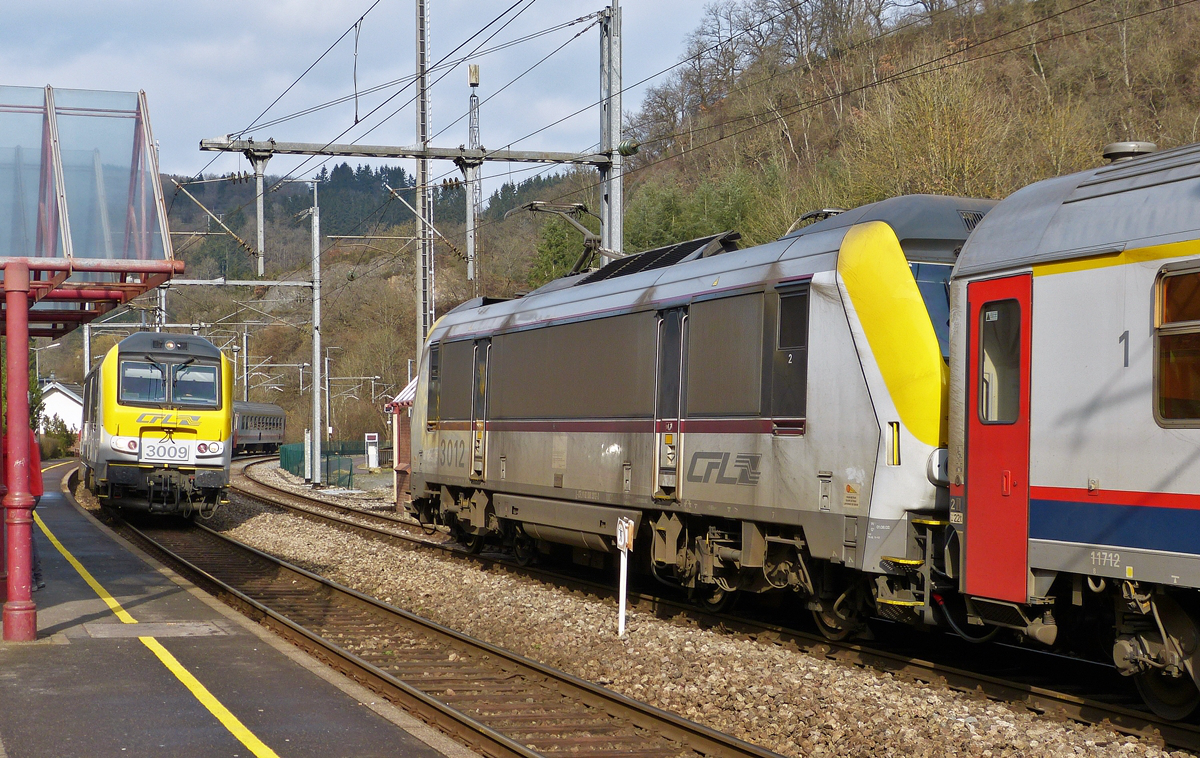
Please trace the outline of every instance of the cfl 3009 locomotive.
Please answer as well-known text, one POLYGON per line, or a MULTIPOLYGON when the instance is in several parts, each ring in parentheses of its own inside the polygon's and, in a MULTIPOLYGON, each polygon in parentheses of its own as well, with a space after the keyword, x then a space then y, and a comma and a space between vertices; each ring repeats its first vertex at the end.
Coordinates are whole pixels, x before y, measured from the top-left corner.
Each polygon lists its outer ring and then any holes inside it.
POLYGON ((1030 185, 1001 202, 934 196, 896 198, 832 215, 768 244, 737 251, 728 234, 621 258, 594 272, 562 278, 516 301, 471 300, 438 320, 423 351, 412 424, 412 509, 423 519, 447 524, 467 543, 496 538, 525 559, 555 543, 570 545, 578 561, 600 564, 611 550, 619 517, 638 523, 638 546, 655 575, 716 603, 733 593, 791 589, 832 638, 854 633, 870 616, 948 628, 975 641, 1005 628, 1030 641, 1077 651, 1104 646, 1158 714, 1182 720, 1200 707, 1200 203, 1200 146, 1188 146, 1030 185))
POLYGON ((180 516, 210 511, 226 499, 232 448, 232 394, 233 374, 229 360, 210 342, 200 337, 155 333, 132 334, 109 351, 84 381, 84 416, 80 444, 86 486, 100 498, 121 506, 180 516))

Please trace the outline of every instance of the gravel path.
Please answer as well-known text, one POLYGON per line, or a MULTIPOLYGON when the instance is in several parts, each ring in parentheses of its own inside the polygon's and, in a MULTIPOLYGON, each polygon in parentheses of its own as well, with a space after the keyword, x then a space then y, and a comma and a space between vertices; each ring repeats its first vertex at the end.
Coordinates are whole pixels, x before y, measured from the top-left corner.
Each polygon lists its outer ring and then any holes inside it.
MULTIPOLYGON (((615 602, 548 586, 499 570, 479 569, 442 555, 382 544, 234 498, 209 524, 233 537, 361 591, 471 635, 789 756, 1138 756, 1187 756, 1184 752, 1169 753, 1149 743, 1094 727, 1054 721, 937 686, 902 681, 887 673, 848 666, 811 656, 795 649, 631 613, 627 638, 617 639, 615 602)), ((364 496, 351 496, 365 508, 392 508, 386 488, 381 502, 369 507, 364 496)), ((255 475, 265 479, 275 477, 261 465, 255 475)))

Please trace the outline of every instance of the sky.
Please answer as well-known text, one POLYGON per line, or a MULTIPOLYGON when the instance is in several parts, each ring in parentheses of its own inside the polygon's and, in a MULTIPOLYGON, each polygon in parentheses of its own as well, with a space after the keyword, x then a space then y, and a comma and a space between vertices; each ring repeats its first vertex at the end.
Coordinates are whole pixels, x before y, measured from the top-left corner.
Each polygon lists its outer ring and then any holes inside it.
MULTIPOLYGON (((6 0, 0 8, 0 84, 146 92, 162 172, 189 175, 251 170, 241 155, 204 153, 197 149, 200 139, 226 135, 354 93, 357 78, 357 127, 354 100, 271 126, 254 126, 244 135, 259 140, 318 142, 359 140, 362 144, 412 145, 415 132, 414 88, 400 84, 367 95, 361 91, 414 74, 415 3, 407 0, 357 0, 208 0, 201 2, 130 0, 6 0), (257 117, 333 44, 332 49, 262 117, 257 117)), ((598 107, 527 139, 521 138, 599 99, 599 28, 586 21, 487 55, 483 50, 566 23, 601 9, 605 0, 429 0, 431 62, 472 51, 481 69, 481 106, 481 143, 488 148, 583 151, 599 143, 598 107), (467 43, 471 36, 515 4, 515 9, 467 43), (564 47, 516 81, 509 83, 564 43, 564 47)), ((622 4, 625 87, 677 62, 703 8, 702 0, 626 0, 622 4)), ((432 74, 433 145, 454 148, 467 142, 468 71, 466 63, 432 74)), ((485 195, 509 177, 516 180, 532 175, 523 165, 496 163, 484 167, 485 195)), ((306 175, 324 160, 281 156, 271 160, 266 173, 306 175)), ((646 87, 662 78, 624 93, 623 111, 637 111, 646 87)), ((450 162, 435 162, 434 177, 455 173, 450 162)))

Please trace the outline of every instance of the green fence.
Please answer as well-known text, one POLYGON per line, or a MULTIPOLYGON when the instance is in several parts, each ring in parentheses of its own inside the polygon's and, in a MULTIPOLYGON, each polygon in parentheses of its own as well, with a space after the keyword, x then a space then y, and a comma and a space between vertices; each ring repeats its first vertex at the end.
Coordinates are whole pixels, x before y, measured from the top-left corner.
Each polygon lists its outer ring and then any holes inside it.
MULTIPOLYGON (((347 454, 341 454, 345 448, 353 449, 355 442, 343 443, 334 442, 323 445, 321 465, 322 469, 322 480, 331 487, 353 488, 354 460, 347 454), (339 445, 344 447, 339 450, 339 445)), ((280 450, 280 467, 297 477, 305 477, 304 464, 304 443, 299 443, 281 445, 280 450)), ((363 443, 358 443, 359 448, 363 447, 363 443)))
POLYGON ((366 455, 366 444, 363 439, 350 441, 330 441, 323 443, 323 453, 330 454, 345 456, 366 455))
POLYGON ((282 444, 279 449, 280 459, 280 468, 296 476, 304 476, 304 443, 282 444))

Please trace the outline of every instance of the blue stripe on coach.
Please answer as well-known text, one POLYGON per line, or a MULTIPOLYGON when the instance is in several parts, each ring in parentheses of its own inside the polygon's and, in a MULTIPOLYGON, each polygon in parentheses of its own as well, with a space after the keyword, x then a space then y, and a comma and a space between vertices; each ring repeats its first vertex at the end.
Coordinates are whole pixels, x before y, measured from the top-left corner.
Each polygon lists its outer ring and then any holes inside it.
POLYGON ((1031 498, 1029 508, 1029 535, 1031 539, 1038 539, 1155 550, 1180 553, 1200 554, 1200 510, 1073 502, 1031 498))

